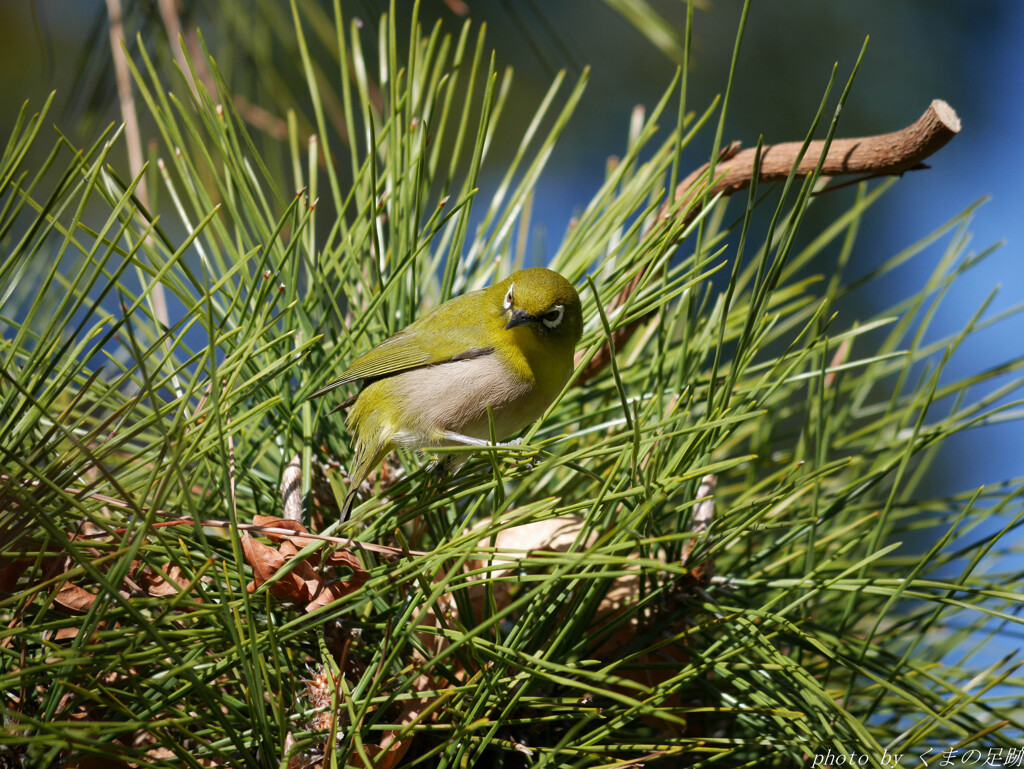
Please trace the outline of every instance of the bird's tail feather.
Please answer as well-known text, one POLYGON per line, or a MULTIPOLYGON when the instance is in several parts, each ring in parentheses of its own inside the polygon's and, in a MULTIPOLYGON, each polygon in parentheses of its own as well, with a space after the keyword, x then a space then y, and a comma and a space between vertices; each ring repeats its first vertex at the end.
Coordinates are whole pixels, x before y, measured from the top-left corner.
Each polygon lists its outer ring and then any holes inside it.
POLYGON ((350 488, 343 502, 340 520, 343 524, 347 520, 355 503, 358 492, 363 482, 373 468, 379 464, 392 448, 388 441, 380 441, 371 449, 365 444, 358 444, 353 463, 353 469, 350 475, 350 488))
POLYGON ((353 486, 345 497, 341 511, 340 522, 343 523, 347 521, 350 515, 356 496, 358 490, 358 486, 353 486))

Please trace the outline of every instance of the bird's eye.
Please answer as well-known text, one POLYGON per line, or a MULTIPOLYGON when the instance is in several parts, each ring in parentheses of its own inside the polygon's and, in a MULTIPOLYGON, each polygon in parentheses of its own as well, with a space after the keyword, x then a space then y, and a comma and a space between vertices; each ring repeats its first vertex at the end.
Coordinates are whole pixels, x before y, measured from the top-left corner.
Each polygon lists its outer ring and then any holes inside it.
POLYGON ((506 311, 511 309, 513 305, 513 295, 514 283, 510 285, 510 286, 504 298, 503 302, 503 306, 506 311))
POLYGON ((564 312, 564 305, 557 305, 542 316, 542 321, 545 327, 552 329, 557 327, 561 322, 564 312))

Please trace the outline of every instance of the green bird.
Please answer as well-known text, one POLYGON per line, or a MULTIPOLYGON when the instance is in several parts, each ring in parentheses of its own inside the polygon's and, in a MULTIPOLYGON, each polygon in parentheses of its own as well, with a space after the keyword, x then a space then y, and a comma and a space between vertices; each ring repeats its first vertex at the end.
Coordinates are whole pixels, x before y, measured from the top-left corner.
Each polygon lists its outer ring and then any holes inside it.
POLYGON ((360 356, 335 380, 310 395, 311 400, 351 382, 364 383, 345 422, 356 441, 350 488, 342 507, 341 521, 348 519, 358 488, 372 469, 395 448, 426 449, 451 445, 489 446, 488 406, 493 417, 496 438, 512 436, 538 419, 563 389, 574 369, 574 354, 583 326, 580 298, 571 284, 556 272, 542 268, 519 270, 498 284, 453 298, 360 356))

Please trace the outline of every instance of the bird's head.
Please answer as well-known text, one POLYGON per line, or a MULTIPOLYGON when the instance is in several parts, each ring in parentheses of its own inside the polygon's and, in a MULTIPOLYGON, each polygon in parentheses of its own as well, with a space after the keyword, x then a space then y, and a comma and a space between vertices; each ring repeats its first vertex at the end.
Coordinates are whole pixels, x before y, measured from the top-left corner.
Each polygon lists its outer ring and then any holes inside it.
POLYGON ((507 331, 519 327, 526 327, 536 334, 542 344, 546 343, 556 346, 570 345, 573 349, 581 337, 583 324, 580 298, 572 285, 558 273, 544 268, 530 268, 515 273, 489 289, 492 301, 500 303, 500 313, 507 331))

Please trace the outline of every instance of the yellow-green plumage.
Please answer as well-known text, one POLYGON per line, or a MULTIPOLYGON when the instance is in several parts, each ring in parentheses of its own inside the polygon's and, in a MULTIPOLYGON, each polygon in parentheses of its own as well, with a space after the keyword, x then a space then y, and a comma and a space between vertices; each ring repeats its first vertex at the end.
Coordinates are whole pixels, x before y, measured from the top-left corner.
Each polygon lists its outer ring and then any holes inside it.
POLYGON ((341 377, 311 395, 312 399, 349 382, 364 381, 364 385, 349 414, 346 425, 356 436, 356 450, 351 472, 351 488, 342 510, 343 521, 351 509, 356 490, 372 469, 394 448, 427 448, 446 445, 485 445, 490 435, 487 410, 490 405, 497 439, 511 436, 538 419, 566 384, 573 370, 573 354, 583 329, 579 296, 566 279, 549 269, 533 268, 516 272, 499 284, 454 298, 403 329, 354 361, 341 377))

